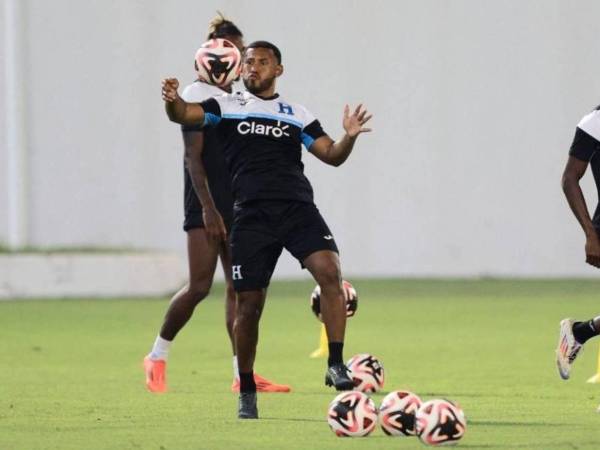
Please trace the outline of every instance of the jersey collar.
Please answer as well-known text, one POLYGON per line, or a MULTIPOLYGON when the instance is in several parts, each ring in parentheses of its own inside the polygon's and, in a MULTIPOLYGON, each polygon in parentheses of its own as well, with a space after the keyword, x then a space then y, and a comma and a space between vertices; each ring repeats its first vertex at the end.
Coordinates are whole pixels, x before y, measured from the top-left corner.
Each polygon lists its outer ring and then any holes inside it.
POLYGON ((277 93, 274 94, 274 95, 267 97, 265 97, 259 96, 250 92, 246 90, 245 92, 249 95, 257 98, 264 101, 270 101, 279 98, 279 94, 277 93))

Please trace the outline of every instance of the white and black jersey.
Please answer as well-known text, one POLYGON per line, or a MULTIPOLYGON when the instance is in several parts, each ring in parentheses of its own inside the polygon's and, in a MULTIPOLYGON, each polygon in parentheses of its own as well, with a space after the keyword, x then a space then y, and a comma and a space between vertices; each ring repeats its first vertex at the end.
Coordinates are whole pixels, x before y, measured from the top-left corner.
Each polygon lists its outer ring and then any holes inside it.
MULTIPOLYGON (((233 197, 231 185, 231 180, 224 156, 223 145, 217 136, 215 130, 207 129, 204 133, 204 142, 202 154, 202 159, 205 170, 210 191, 217 209, 221 215, 227 228, 230 229, 233 213, 233 197)), ((184 165, 184 210, 185 214, 184 227, 185 231, 195 228, 203 227, 202 208, 194 188, 188 168, 184 165)), ((223 90, 215 86, 200 81, 196 81, 185 88, 181 95, 182 99, 190 103, 197 103, 212 97, 224 94, 223 90)), ((201 125, 195 126, 182 126, 183 133, 203 131, 201 125)))
POLYGON ((292 200, 313 203, 313 193, 311 185, 303 173, 302 152, 302 143, 309 150, 314 140, 326 135, 320 124, 306 108, 298 104, 289 102, 276 95, 270 98, 260 98, 246 91, 223 95, 200 102, 205 112, 205 127, 215 127, 217 135, 224 145, 225 156, 232 179, 232 185, 236 205, 242 205, 247 202, 257 200, 292 200))
MULTIPOLYGON (((600 105, 598 108, 585 116, 578 124, 573 142, 570 151, 570 155, 583 161, 589 162, 591 167, 598 192, 598 196, 600 199, 600 105)), ((600 230, 600 202, 593 217, 593 223, 595 227, 600 230)))

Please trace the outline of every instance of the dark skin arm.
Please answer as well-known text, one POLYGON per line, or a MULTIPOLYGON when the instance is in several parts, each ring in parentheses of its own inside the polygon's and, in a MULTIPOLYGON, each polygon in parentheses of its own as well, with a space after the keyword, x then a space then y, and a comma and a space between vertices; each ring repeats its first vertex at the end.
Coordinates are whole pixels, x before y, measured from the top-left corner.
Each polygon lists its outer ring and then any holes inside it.
POLYGON ((584 196, 579 183, 581 179, 587 170, 588 162, 579 160, 571 155, 567 162, 562 178, 562 185, 563 191, 574 214, 582 227, 586 237, 585 254, 586 252, 586 262, 595 267, 600 268, 600 239, 593 225, 584 196))
POLYGON ((332 165, 337 167, 346 161, 352 151, 355 142, 359 134, 366 132, 370 132, 371 128, 364 128, 363 125, 371 119, 372 115, 368 115, 367 110, 362 110, 362 105, 359 105, 351 115, 350 110, 347 104, 344 110, 343 126, 346 133, 341 139, 335 142, 328 136, 322 136, 314 141, 309 150, 314 155, 319 159, 327 164, 332 165))
POLYGON ((184 131, 183 136, 185 151, 185 162, 191 178, 194 189, 203 209, 203 219, 206 234, 209 240, 219 242, 227 238, 225 225, 215 205, 209 188, 206 174, 202 159, 202 154, 204 146, 204 133, 200 131, 184 131))
POLYGON ((162 98, 165 103, 165 109, 168 116, 171 121, 185 125, 190 125, 203 124, 205 116, 203 108, 198 104, 186 103, 179 95, 177 91, 179 84, 178 80, 175 78, 167 78, 162 81, 162 98))

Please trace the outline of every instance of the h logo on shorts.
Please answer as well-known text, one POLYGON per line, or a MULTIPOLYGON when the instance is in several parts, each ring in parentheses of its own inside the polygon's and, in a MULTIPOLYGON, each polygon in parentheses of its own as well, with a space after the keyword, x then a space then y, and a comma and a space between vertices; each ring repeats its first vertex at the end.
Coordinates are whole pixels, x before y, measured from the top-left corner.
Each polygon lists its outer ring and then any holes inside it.
POLYGON ((233 265, 232 268, 232 279, 235 280, 239 280, 243 279, 241 272, 241 265, 233 265))

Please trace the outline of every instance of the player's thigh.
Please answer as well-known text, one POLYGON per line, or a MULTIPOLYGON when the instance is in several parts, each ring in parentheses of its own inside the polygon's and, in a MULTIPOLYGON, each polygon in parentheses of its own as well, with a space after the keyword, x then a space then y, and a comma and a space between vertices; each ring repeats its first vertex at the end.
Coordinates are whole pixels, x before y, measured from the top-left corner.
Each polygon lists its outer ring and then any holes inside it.
POLYGON ((219 248, 219 257, 223 271, 226 283, 231 285, 232 277, 232 263, 231 248, 229 238, 221 244, 219 248))
POLYGON ((231 264, 231 274, 234 288, 236 292, 259 290, 266 288, 270 281, 274 268, 283 248, 276 235, 266 222, 260 211, 248 210, 237 213, 233 224, 230 238, 232 263, 231 264))
POLYGON ((341 287, 342 280, 339 256, 336 252, 329 250, 319 250, 312 253, 303 260, 302 263, 309 271, 317 283, 322 287, 326 286, 335 287, 341 287))
POLYGON ((219 246, 208 239, 204 228, 194 228, 187 231, 188 266, 189 266, 190 285, 208 285, 207 289, 212 282, 216 267, 219 251, 219 246))

